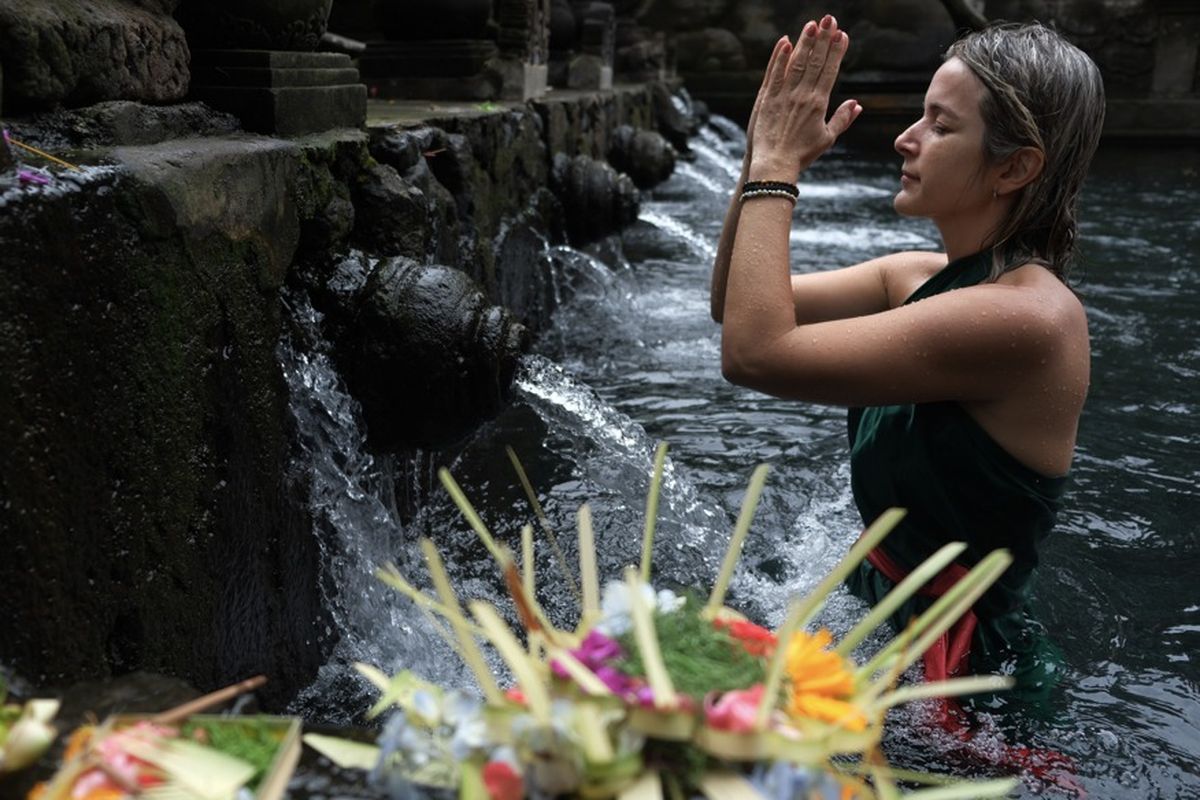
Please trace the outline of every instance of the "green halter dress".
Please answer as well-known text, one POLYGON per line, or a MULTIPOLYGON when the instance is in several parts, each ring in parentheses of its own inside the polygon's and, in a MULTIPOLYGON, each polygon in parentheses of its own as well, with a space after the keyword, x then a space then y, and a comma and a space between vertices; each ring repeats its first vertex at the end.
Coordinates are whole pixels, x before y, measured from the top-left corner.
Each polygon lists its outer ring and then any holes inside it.
MULTIPOLYGON (((1030 580, 1038 561, 1037 547, 1054 525, 1067 478, 1046 478, 1020 462, 998 445, 957 402, 939 402, 850 409, 848 420, 853 497, 865 524, 873 521, 889 506, 907 508, 908 514, 880 546, 887 558, 906 573, 951 540, 968 543, 958 561, 969 568, 995 549, 1008 548, 1015 562, 974 607, 979 620, 971 641, 970 666, 973 673, 1002 673, 1014 676, 1018 688, 1008 696, 1030 701, 1042 700, 1057 681, 1062 659, 1025 608, 1030 580)), ((991 267, 991 252, 986 251, 951 262, 908 297, 905 304, 985 281, 991 267)), ((849 590, 869 603, 877 603, 895 584, 870 563, 865 563, 846 580, 849 590)), ((898 630, 933 601, 916 596, 891 618, 898 630)))

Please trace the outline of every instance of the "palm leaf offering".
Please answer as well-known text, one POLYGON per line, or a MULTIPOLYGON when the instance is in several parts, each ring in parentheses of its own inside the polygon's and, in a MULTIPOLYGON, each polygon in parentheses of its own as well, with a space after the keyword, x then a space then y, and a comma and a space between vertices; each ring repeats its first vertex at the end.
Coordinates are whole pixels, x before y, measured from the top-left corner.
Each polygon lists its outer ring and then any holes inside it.
MULTIPOLYGON (((896 525, 904 512, 892 508, 871 526, 811 594, 792 603, 782 627, 772 632, 723 605, 767 475, 765 466, 754 472, 722 566, 707 597, 681 596, 650 584, 656 512, 665 457, 665 445, 657 453, 648 501, 640 564, 604 585, 598 576, 590 511, 586 505, 578 512, 579 574, 563 574, 555 585, 570 587, 581 607, 575 628, 555 628, 540 609, 534 572, 532 526, 521 532, 523 569, 491 532, 446 470, 440 472, 442 483, 497 564, 517 613, 515 630, 488 602, 459 603, 433 543, 421 542, 435 597, 418 589, 389 564, 378 577, 448 622, 454 644, 483 691, 483 698, 433 685, 406 671, 392 678, 365 664, 358 668, 384 694, 373 713, 395 706, 381 739, 377 769, 391 784, 455 788, 465 800, 507 800, 544 795, 651 800, 703 795, 713 800, 844 798, 879 800, 902 796, 897 784, 917 788, 909 797, 981 798, 1002 796, 1013 788, 1015 780, 963 781, 891 771, 879 751, 886 710, 911 700, 995 691, 1012 685, 1005 677, 983 676, 898 688, 898 676, 974 603, 1012 561, 1007 552, 994 552, 864 665, 854 664, 850 651, 962 551, 962 544, 949 545, 920 566, 838 643, 826 629, 811 630, 812 621, 834 589, 896 525), (479 646, 494 649, 512 677, 510 688, 489 666, 479 646)), ((551 530, 514 454, 509 452, 545 531, 551 530)), ((547 539, 561 568, 566 563, 556 540, 547 539)))
POLYGON ((7 689, 3 676, 0 676, 0 775, 24 769, 36 761, 55 739, 56 731, 51 721, 59 710, 59 701, 51 699, 35 699, 22 704, 6 703, 7 689))
POLYGON ((298 759, 300 720, 293 718, 261 716, 214 716, 197 713, 264 683, 259 676, 153 717, 116 716, 98 725, 84 725, 74 731, 68 739, 61 766, 49 781, 36 785, 27 800, 119 800, 139 798, 158 800, 279 800, 298 759))

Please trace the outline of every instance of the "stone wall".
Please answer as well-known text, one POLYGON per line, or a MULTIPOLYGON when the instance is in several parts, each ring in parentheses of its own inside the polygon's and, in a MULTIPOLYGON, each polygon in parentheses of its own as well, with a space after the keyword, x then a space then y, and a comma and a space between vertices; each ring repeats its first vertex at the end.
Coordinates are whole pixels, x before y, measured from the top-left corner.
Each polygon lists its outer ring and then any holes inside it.
MULTIPOLYGON (((642 19, 668 32, 678 70, 689 90, 718 112, 745 121, 772 46, 780 35, 797 33, 805 21, 833 12, 850 34, 852 45, 843 66, 842 89, 855 94, 921 94, 945 49, 965 27, 961 11, 956 18, 949 9, 958 7, 980 12, 990 20, 1041 21, 1053 25, 1094 59, 1103 73, 1109 98, 1114 101, 1108 133, 1124 135, 1200 136, 1200 58, 1200 6, 1187 0, 854 0, 652 0, 642 19), (1143 109, 1145 101, 1158 102, 1143 109)), ((894 136, 902 109, 889 107, 893 101, 885 98, 881 109, 894 136)), ((900 100, 905 115, 913 110, 911 101, 900 100)))
MULTIPOLYGON (((445 114, 364 131, 346 130, 289 140, 219 132, 211 136, 124 144, 132 130, 144 137, 149 126, 129 123, 129 116, 160 120, 174 112, 128 104, 8 121, 17 137, 42 146, 93 164, 80 173, 56 169, 50 186, 19 183, 12 171, 0 174, 0 469, 0 609, 0 664, 42 687, 141 669, 169 673, 206 689, 259 672, 270 675, 267 702, 278 706, 309 679, 329 646, 319 585, 318 542, 306 509, 303 476, 290 475, 292 436, 287 394, 276 352, 285 324, 280 291, 287 285, 306 286, 324 303, 333 328, 352 329, 357 300, 320 291, 351 247, 370 261, 404 258, 418 265, 439 263, 471 273, 489 302, 504 301, 516 323, 535 330, 552 310, 540 252, 543 240, 563 241, 580 206, 554 183, 555 157, 586 165, 612 189, 611 208, 620 210, 637 191, 603 162, 618 125, 654 126, 654 100, 645 86, 599 95, 585 94, 464 115, 445 114)), ((195 109, 178 108, 187 128, 195 109)))

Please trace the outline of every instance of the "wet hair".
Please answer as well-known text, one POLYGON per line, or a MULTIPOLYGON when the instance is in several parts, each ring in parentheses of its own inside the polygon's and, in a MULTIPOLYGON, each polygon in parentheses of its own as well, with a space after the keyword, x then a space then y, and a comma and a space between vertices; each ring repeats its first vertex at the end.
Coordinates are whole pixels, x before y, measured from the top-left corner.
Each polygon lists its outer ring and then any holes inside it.
POLYGON ((1086 173, 1098 145, 1105 112, 1104 87, 1098 68, 1087 55, 1054 31, 1038 23, 1026 24, 1004 23, 976 31, 952 44, 943 58, 956 58, 968 66, 986 88, 980 107, 985 129, 983 145, 985 161, 993 164, 1003 161, 1025 146, 1037 148, 1045 155, 1041 174, 1020 190, 1014 205, 994 235, 992 280, 1012 268, 1031 262, 1043 264, 1065 282, 1075 255, 1077 232, 1076 205, 1086 173))

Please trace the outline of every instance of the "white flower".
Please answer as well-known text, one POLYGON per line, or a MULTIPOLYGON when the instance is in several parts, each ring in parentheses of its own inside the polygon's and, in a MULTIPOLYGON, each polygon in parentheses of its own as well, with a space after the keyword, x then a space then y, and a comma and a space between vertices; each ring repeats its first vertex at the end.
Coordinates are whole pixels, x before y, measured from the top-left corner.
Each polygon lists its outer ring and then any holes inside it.
MULTIPOLYGON (((616 637, 627 633, 632 626, 629 584, 623 581, 611 581, 604 586, 601 602, 602 617, 595 628, 609 637, 616 637)), ((678 610, 687 600, 666 589, 656 592, 649 584, 639 582, 638 586, 643 603, 653 612, 668 613, 678 610)))

